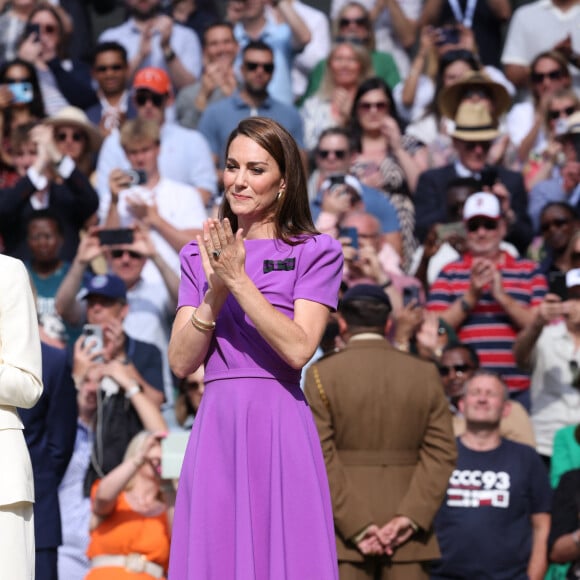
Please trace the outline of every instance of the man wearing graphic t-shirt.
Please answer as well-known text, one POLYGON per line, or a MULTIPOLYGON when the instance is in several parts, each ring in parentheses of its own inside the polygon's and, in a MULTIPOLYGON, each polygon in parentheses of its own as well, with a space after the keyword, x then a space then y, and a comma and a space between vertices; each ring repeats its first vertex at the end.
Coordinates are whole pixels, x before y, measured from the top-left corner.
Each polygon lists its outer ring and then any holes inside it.
POLYGON ((464 396, 458 405, 466 420, 466 432, 457 439, 458 453, 457 466, 450 478, 446 497, 435 520, 435 530, 442 556, 432 567, 431 578, 435 580, 454 578, 489 578, 495 580, 543 580, 547 567, 547 541, 550 525, 551 492, 547 472, 534 448, 501 438, 499 427, 501 418, 506 414, 509 404, 506 386, 498 376, 488 371, 479 371, 466 383, 464 396))

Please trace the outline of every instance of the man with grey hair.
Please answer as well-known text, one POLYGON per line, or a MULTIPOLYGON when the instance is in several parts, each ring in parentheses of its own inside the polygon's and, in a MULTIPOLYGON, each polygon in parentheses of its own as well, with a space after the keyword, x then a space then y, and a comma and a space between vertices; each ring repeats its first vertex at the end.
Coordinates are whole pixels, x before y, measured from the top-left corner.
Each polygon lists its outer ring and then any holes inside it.
POLYGON ((547 472, 540 458, 532 447, 502 438, 500 434, 500 421, 509 411, 508 389, 500 376, 488 371, 478 371, 466 382, 464 395, 458 405, 465 418, 466 430, 457 440, 458 454, 457 466, 450 478, 446 498, 435 520, 435 529, 442 555, 441 559, 432 566, 431 579, 458 578, 493 578, 497 580, 542 580, 547 568, 547 541, 550 525, 551 492, 547 472))

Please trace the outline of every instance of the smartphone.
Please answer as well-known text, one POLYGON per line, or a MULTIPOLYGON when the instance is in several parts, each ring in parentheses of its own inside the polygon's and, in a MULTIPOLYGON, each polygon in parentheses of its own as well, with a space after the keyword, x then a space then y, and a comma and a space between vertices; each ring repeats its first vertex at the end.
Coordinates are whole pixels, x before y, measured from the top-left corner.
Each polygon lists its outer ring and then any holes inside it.
POLYGON ((37 42, 39 41, 40 31, 40 26, 41 25, 37 24, 30 23, 26 25, 25 30, 24 37, 27 38, 31 35, 33 35, 34 41, 37 42))
POLYGON ((28 82, 16 82, 14 83, 9 83, 8 86, 13 96, 13 102, 17 104, 21 104, 28 103, 32 102, 33 98, 33 88, 32 83, 28 82))
POLYGON ((465 226, 463 222, 454 222, 450 223, 442 224, 437 224, 435 229, 439 241, 445 241, 452 236, 459 236, 465 238, 466 236, 466 231, 465 226))
POLYGON ((564 272, 550 272, 548 276, 548 282, 549 292, 558 296, 563 300, 567 300, 567 296, 566 275, 564 272))
POLYGON ((338 174, 334 175, 330 175, 329 179, 331 187, 336 185, 340 185, 345 184, 345 175, 343 174, 338 174))
POLYGON ((480 181, 482 186, 486 186, 491 187, 496 183, 497 179, 497 168, 493 167, 485 167, 481 172, 481 177, 480 181))
POLYGON ((456 27, 444 27, 438 29, 438 35, 436 43, 438 46, 449 45, 454 45, 459 43, 459 29, 456 27))
POLYGON ((129 176, 131 185, 141 185, 147 182, 147 176, 145 171, 141 170, 127 170, 125 173, 129 176))
POLYGON ((412 301, 415 301, 417 307, 421 304, 420 292, 420 288, 417 286, 408 286, 403 288, 403 304, 406 308, 412 301))
POLYGON ((339 238, 345 237, 350 238, 351 242, 350 241, 350 246, 358 250, 359 249, 358 236, 358 230, 354 227, 340 227, 339 230, 339 238))
POLYGON ((189 438, 189 431, 170 431, 167 436, 161 439, 162 456, 161 461, 161 475, 162 479, 178 479, 180 474, 187 445, 189 438))
POLYGON ((88 324, 84 324, 82 331, 82 335, 84 338, 83 345, 90 346, 90 353, 102 350, 104 345, 103 338, 103 333, 101 325, 88 324))
POLYGON ((97 234, 101 245, 111 245, 132 244, 134 240, 134 230, 127 228, 123 228, 119 229, 106 229, 100 230, 97 234))

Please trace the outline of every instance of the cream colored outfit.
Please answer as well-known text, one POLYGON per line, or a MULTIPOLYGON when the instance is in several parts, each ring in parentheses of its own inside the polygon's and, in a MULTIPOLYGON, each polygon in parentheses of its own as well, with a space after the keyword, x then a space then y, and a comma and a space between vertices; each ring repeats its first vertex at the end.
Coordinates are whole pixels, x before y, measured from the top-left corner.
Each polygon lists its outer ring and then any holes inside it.
POLYGON ((41 355, 36 312, 27 271, 21 261, 0 254, 0 480, 0 576, 12 580, 28 580, 34 578, 34 531, 32 509, 34 490, 31 462, 23 435, 23 425, 15 407, 29 408, 35 405, 42 393, 42 380, 41 355))

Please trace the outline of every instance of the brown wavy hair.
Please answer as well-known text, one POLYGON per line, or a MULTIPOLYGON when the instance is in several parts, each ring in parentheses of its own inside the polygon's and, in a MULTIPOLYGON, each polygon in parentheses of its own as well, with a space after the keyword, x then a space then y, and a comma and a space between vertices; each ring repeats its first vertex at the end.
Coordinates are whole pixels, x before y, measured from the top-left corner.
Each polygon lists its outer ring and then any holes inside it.
MULTIPOLYGON (((226 160, 232 141, 239 136, 245 136, 253 141, 269 153, 276 162, 285 182, 285 193, 276 204, 273 220, 274 224, 276 237, 289 245, 296 245, 304 242, 303 237, 318 234, 313 222, 308 201, 306 177, 299 149, 293 137, 281 125, 269 118, 261 117, 251 117, 241 121, 229 136, 226 148, 226 160)), ((234 232, 238 230, 238 222, 237 217, 232 211, 225 195, 220 209, 220 219, 228 217, 234 232)))

